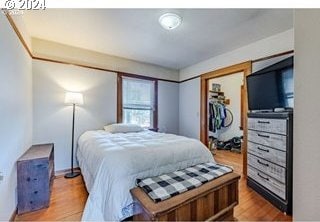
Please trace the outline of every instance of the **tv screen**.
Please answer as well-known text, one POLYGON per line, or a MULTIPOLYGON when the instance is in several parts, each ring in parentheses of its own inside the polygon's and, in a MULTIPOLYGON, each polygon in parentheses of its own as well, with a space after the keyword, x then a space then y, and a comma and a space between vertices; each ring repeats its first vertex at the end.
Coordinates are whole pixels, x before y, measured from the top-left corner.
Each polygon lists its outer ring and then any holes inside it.
POLYGON ((293 103, 293 67, 286 67, 286 68, 270 71, 254 75, 254 74, 247 77, 248 100, 249 110, 272 110, 276 108, 293 108, 294 104, 293 103))

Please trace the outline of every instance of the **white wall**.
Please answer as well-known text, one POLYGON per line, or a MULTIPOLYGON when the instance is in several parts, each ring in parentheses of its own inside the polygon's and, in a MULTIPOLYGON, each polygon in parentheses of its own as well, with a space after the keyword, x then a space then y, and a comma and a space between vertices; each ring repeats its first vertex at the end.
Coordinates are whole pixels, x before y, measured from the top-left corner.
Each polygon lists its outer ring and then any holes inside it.
POLYGON ((295 20, 294 24, 295 32, 295 59, 294 63, 295 99, 294 127, 293 168, 293 214, 294 220, 301 221, 311 220, 320 221, 320 179, 319 175, 320 165, 320 154, 319 141, 320 123, 319 112, 320 108, 319 97, 320 69, 319 57, 320 41, 320 10, 316 9, 312 10, 308 9, 304 10, 295 10, 295 20))
POLYGON ((291 29, 286 31, 258 41, 229 52, 209 59, 191 66, 185 68, 180 71, 180 80, 184 80, 210 71, 225 67, 239 63, 267 56, 286 51, 292 50, 294 46, 293 29, 291 29))
POLYGON ((294 55, 293 54, 292 52, 291 54, 289 54, 273 58, 266 60, 261 61, 253 63, 252 66, 252 73, 253 73, 267 67, 279 62, 282 60, 283 60, 294 55))
POLYGON ((33 60, 33 88, 34 104, 33 111, 34 129, 33 144, 53 142, 55 145, 55 170, 60 170, 70 168, 71 142, 72 106, 66 106, 64 102, 65 91, 69 91, 82 92, 84 97, 84 105, 76 108, 75 131, 75 142, 84 131, 89 130, 102 129, 105 124, 116 122, 116 100, 117 96, 116 92, 117 74, 113 73, 83 68, 74 66, 33 60))
POLYGON ((195 79, 181 83, 180 82, 179 89, 179 134, 185 136, 193 138, 200 138, 200 78, 195 78, 195 79))
MULTIPOLYGON (((104 125, 116 122, 117 102, 117 74, 109 72, 88 69, 75 66, 35 60, 33 62, 33 70, 34 118, 34 130, 33 143, 46 143, 51 142, 55 143, 55 164, 56 170, 70 169, 71 135, 72 107, 64 105, 64 96, 66 91, 75 91, 82 92, 84 96, 84 105, 77 108, 76 115, 75 136, 76 140, 84 131, 91 130, 102 129, 104 125)), ((159 81, 159 106, 159 128, 167 132, 174 133, 178 133, 178 84, 174 83, 159 81), (170 107, 170 111, 168 113, 168 107, 170 107)))
POLYGON ((161 132, 177 134, 179 133, 179 84, 177 83, 167 82, 163 81, 159 81, 158 84, 158 124, 159 132, 161 132))
POLYGON ((179 74, 178 70, 171 69, 155 65, 114 56, 101 53, 85 49, 75 47, 55 42, 32 38, 32 46, 33 54, 40 57, 59 60, 78 63, 86 65, 91 66, 117 71, 125 72, 158 78, 163 79, 175 80, 175 81, 179 80, 179 74))
POLYGON ((242 136, 244 132, 240 130, 241 116, 241 86, 243 83, 243 79, 244 73, 236 73, 234 74, 225 76, 217 78, 211 79, 209 83, 210 90, 212 87, 212 83, 221 84, 221 91, 224 92, 226 99, 230 99, 230 104, 225 106, 232 112, 233 117, 233 121, 232 125, 226 128, 222 128, 214 134, 219 140, 225 141, 230 139, 236 136, 242 136))
POLYGON ((1 38, 0 45, 0 87, 1 91, 0 96, 0 114, 1 118, 0 137, 0 147, 1 151, 0 158, 0 170, 3 174, 4 180, 0 182, 0 221, 7 220, 10 218, 16 207, 16 189, 17 185, 16 164, 16 160, 31 146, 32 134, 32 68, 31 59, 17 37, 4 15, 0 12, 0 34, 1 38))

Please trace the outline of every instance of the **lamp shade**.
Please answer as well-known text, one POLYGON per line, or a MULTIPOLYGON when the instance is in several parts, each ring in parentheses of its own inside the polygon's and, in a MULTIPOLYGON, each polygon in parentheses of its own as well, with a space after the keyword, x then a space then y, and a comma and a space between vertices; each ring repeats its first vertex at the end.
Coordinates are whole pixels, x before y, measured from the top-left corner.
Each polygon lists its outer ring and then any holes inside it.
POLYGON ((68 104, 83 105, 84 101, 83 103, 83 97, 82 93, 68 92, 66 92, 65 97, 65 103, 68 104))

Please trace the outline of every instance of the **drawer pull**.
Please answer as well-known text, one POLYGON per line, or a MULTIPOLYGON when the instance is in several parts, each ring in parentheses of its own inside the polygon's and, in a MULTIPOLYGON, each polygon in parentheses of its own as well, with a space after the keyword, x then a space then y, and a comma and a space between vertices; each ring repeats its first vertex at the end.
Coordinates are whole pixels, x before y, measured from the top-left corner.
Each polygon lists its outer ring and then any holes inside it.
POLYGON ((269 181, 269 178, 263 176, 259 173, 257 173, 258 176, 265 180, 269 181))
POLYGON ((258 150, 266 152, 270 152, 269 151, 268 149, 264 149, 259 147, 257 147, 258 150))
POLYGON ((269 164, 261 162, 260 160, 257 160, 258 163, 265 166, 269 167, 269 164))
POLYGON ((270 138, 270 136, 266 135, 258 134, 258 136, 266 138, 270 138))
POLYGON ((34 191, 34 194, 37 194, 38 192, 39 191, 34 191))
POLYGON ((265 124, 270 124, 270 122, 268 121, 260 121, 259 119, 258 123, 265 124))

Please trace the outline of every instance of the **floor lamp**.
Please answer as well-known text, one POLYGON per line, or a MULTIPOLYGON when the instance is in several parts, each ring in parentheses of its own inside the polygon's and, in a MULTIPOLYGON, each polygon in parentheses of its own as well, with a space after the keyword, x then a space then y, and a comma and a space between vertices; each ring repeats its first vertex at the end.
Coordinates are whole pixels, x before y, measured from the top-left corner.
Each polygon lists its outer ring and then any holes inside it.
POLYGON ((75 115, 75 111, 76 105, 83 105, 83 96, 81 93, 67 92, 66 91, 65 100, 65 104, 69 104, 73 106, 73 110, 72 127, 72 137, 71 156, 71 172, 66 174, 65 175, 64 177, 68 179, 76 177, 80 175, 80 172, 74 172, 73 164, 74 158, 73 159, 74 151, 74 133, 75 115))

